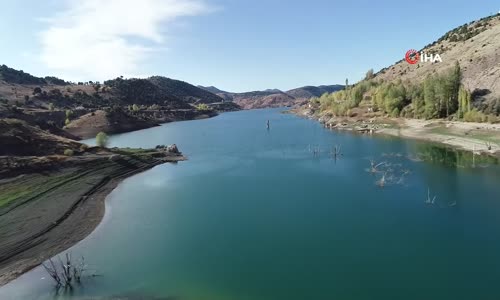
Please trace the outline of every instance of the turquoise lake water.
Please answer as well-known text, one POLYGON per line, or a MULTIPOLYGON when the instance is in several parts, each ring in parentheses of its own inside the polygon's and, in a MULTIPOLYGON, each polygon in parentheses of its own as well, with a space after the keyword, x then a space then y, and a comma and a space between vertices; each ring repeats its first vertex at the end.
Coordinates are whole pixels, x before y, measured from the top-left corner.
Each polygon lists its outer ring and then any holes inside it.
POLYGON ((50 280, 41 267, 0 288, 0 299, 165 299, 194 300, 395 299, 500 299, 500 168, 468 153, 460 153, 430 144, 401 139, 365 136, 329 131, 316 122, 281 113, 278 108, 227 113, 211 119, 171 123, 158 127, 110 137, 111 146, 128 147, 153 147, 159 144, 176 144, 190 160, 176 164, 165 164, 125 180, 107 198, 105 219, 90 236, 70 249, 74 256, 84 255, 91 271, 101 276, 86 279, 81 287, 56 293, 50 280), (340 145, 342 154, 335 160, 331 152, 335 145, 340 145), (375 165, 382 163, 375 172, 370 172, 372 160, 375 165), (271 128, 266 130, 266 120, 270 120, 271 128))

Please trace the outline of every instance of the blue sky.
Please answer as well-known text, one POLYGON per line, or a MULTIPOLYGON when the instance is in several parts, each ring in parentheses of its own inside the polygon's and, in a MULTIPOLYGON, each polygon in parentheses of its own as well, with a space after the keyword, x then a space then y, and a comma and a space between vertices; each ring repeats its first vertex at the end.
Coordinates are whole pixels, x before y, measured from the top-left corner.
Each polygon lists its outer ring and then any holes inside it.
POLYGON ((122 75, 126 77, 143 77, 153 75, 162 75, 200 85, 213 85, 225 90, 237 92, 273 88, 285 90, 306 85, 314 85, 344 83, 346 77, 351 83, 360 80, 368 68, 380 69, 402 58, 409 48, 419 49, 438 38, 451 28, 499 11, 500 4, 497 0, 469 1, 374 1, 356 0, 348 1, 318 0, 300 1, 256 0, 249 1, 235 0, 50 0, 43 1, 18 0, 0 4, 0 33, 2 44, 0 48, 0 63, 38 75, 53 75, 73 81, 102 80, 122 75))

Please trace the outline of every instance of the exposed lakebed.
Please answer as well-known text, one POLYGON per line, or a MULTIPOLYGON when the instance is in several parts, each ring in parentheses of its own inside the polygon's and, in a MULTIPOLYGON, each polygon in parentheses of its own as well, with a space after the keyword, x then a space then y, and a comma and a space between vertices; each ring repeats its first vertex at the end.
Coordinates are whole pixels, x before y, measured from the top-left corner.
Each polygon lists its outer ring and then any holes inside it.
POLYGON ((171 123, 162 126, 111 137, 111 146, 148 148, 161 144, 176 143, 189 160, 174 165, 165 164, 125 180, 108 196, 105 219, 91 235, 70 250, 75 256, 84 255, 91 272, 101 275, 85 281, 82 287, 56 295, 50 280, 41 268, 35 269, 0 289, 0 299, 80 299, 116 297, 131 299, 148 296, 164 299, 232 299, 482 299, 500 296, 498 281, 500 274, 500 168, 490 160, 420 142, 399 139, 364 136, 328 131, 316 122, 281 113, 278 109, 226 113, 211 119, 171 123), (339 145, 342 154, 334 159, 331 153, 339 145), (370 170, 372 163, 379 166, 375 173, 370 170), (267 119, 271 128, 266 130, 267 119), (383 177, 384 187, 379 186, 383 177))

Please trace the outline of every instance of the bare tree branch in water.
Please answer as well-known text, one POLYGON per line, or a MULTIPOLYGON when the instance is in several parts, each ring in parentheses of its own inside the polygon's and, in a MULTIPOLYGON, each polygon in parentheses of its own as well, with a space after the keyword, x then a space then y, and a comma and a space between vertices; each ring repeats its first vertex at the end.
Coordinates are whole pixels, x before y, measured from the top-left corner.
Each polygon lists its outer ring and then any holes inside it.
POLYGON ((385 186, 386 182, 386 174, 385 172, 379 181, 377 181, 377 185, 382 188, 385 186))
POLYGON ((369 159, 370 163, 369 167, 364 170, 372 175, 376 175, 380 174, 381 177, 377 177, 375 184, 380 187, 385 187, 391 185, 405 185, 406 179, 411 172, 409 169, 405 168, 405 164, 401 160, 407 158, 397 153, 393 154, 385 154, 381 155, 386 158, 382 161, 378 161, 375 159, 369 159))
POLYGON ((374 174, 380 172, 378 169, 381 165, 382 166, 386 164, 386 162, 383 162, 376 164, 374 160, 370 160, 371 164, 371 168, 369 170, 370 173, 374 174))
POLYGON ((428 188, 428 195, 426 200, 425 203, 430 204, 434 204, 437 197, 435 195, 431 200, 430 192, 430 188, 428 188))
POLYGON ((335 145, 332 150, 331 152, 332 158, 336 161, 338 157, 342 156, 343 155, 341 151, 341 145, 335 145))
POLYGON ((72 259, 71 253, 65 253, 65 261, 62 260, 60 256, 58 256, 59 265, 55 264, 53 260, 49 258, 48 262, 43 263, 42 265, 51 278, 55 281, 57 288, 63 287, 64 288, 73 288, 73 284, 76 283, 81 284, 81 279, 83 274, 86 269, 85 261, 83 256, 76 264, 73 264, 72 259))

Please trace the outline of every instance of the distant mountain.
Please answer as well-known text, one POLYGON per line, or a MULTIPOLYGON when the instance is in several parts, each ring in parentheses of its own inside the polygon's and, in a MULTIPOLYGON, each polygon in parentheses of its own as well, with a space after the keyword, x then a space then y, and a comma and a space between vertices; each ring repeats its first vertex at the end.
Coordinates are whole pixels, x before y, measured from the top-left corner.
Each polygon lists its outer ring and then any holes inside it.
POLYGON ((203 87, 205 86, 198 85, 197 87, 201 89, 205 90, 214 94, 224 93, 228 93, 229 92, 223 91, 213 86, 203 87))
POLYGON ((244 109, 248 109, 272 107, 289 107, 302 104, 313 97, 319 97, 325 93, 329 93, 343 89, 344 85, 323 85, 319 86, 307 86, 294 89, 284 92, 278 89, 269 89, 262 91, 258 91, 239 93, 234 93, 223 91, 215 87, 199 87, 215 93, 226 101, 233 101, 244 109))
POLYGON ((273 93, 282 93, 282 91, 278 89, 267 89, 265 90, 264 91, 264 92, 273 93))
POLYGON ((341 90, 345 87, 342 85, 322 85, 320 86, 306 86, 299 88, 290 90, 286 92, 289 95, 295 98, 300 99, 309 99, 313 97, 319 97, 324 94, 341 90))
POLYGON ((255 91, 251 92, 241 93, 236 93, 232 94, 232 98, 234 102, 240 106, 245 109, 265 108, 272 107, 278 107, 291 106, 295 104, 296 100, 295 98, 281 91, 277 92, 273 91, 255 91))

